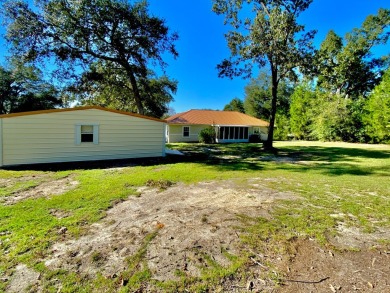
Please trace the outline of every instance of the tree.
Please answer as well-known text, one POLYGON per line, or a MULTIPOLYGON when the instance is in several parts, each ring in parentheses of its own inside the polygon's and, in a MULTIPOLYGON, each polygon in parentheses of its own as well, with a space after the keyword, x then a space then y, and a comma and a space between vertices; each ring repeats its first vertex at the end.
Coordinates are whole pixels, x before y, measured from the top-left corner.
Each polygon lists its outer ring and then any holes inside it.
MULTIPOLYGON (((68 89, 80 96, 81 103, 89 105, 97 105, 114 109, 133 112, 137 111, 132 87, 127 77, 122 70, 112 66, 112 64, 104 62, 98 62, 91 65, 89 71, 85 72, 79 82, 73 87, 68 89)), ((170 79, 166 76, 157 77, 153 76, 151 72, 147 77, 137 80, 138 88, 143 99, 142 104, 145 114, 152 117, 161 118, 168 110, 168 105, 173 99, 172 94, 176 92, 177 88, 177 82, 170 79)))
POLYGON ((226 111, 235 111, 243 113, 245 113, 244 105, 243 101, 238 98, 234 98, 226 105, 225 106, 223 110, 226 111))
MULTIPOLYGON (((245 86, 245 96, 244 103, 245 113, 247 114, 261 119, 268 120, 270 119, 271 110, 272 106, 272 91, 270 86, 271 76, 266 72, 261 72, 257 78, 251 79, 247 86, 245 86)), ((287 82, 281 81, 278 87, 277 114, 280 115, 288 115, 289 109, 290 99, 293 89, 287 82)))
POLYGON ((320 49, 317 54, 316 59, 318 82, 319 86, 335 94, 339 94, 345 97, 357 98, 360 96, 367 96, 374 87, 380 80, 381 74, 383 69, 386 64, 386 58, 372 58, 371 49, 377 45, 386 44, 390 36, 388 29, 390 25, 390 10, 386 9, 380 9, 376 15, 369 15, 363 23, 361 28, 356 28, 351 32, 347 34, 344 40, 333 31, 329 32, 326 38, 321 45, 320 49))
POLYGON ((269 65, 271 76, 271 91, 272 95, 270 117, 270 122, 268 138, 265 144, 265 149, 273 149, 273 143, 274 129, 278 98, 278 86, 283 79, 288 78, 292 80, 296 80, 296 69, 305 67, 311 64, 311 58, 313 50, 311 42, 315 34, 314 30, 304 34, 304 26, 297 23, 298 16, 310 6, 312 0, 303 0, 299 1, 293 0, 276 1, 268 0, 214 0, 213 10, 218 14, 225 14, 225 23, 229 23, 234 29, 226 34, 226 36, 231 54, 230 58, 222 61, 217 67, 219 71, 219 76, 233 77, 241 75, 248 78, 255 63, 259 68, 269 65), (250 5, 255 16, 252 20, 248 18, 243 21, 239 17, 239 13, 245 4, 250 5))
POLYGON ((143 1, 133 3, 123 0, 36 0, 37 6, 33 9, 21 1, 10 1, 4 6, 10 22, 7 29, 7 38, 13 47, 13 54, 22 57, 24 61, 32 61, 44 58, 55 58, 60 64, 64 63, 80 71, 88 65, 99 61, 121 70, 121 77, 126 77, 128 82, 137 111, 143 115, 145 111, 145 102, 142 95, 142 90, 148 90, 148 87, 140 88, 141 85, 146 85, 141 80, 147 80, 150 75, 151 67, 159 65, 163 70, 167 65, 163 60, 163 55, 168 52, 174 56, 178 56, 174 43, 178 38, 177 34, 170 32, 164 21, 149 14, 147 2, 143 1))
POLYGON ((296 139, 307 139, 311 138, 311 125, 313 118, 313 112, 312 108, 316 102, 316 93, 311 87, 309 83, 303 83, 295 88, 294 92, 291 97, 290 116, 290 125, 292 133, 296 139))
POLYGON ((23 66, 17 62, 13 62, 10 69, 5 68, 0 66, 0 113, 4 114, 27 111, 51 109, 62 106, 63 102, 54 86, 48 83, 42 79, 40 71, 33 66, 23 66))
POLYGON ((17 97, 18 93, 17 94, 17 90, 13 84, 13 80, 11 72, 2 67, 0 67, 0 114, 6 114, 10 112, 11 105, 13 100, 14 101, 17 97))
POLYGON ((257 78, 251 79, 249 83, 244 87, 245 93, 244 103, 245 113, 247 114, 265 120, 269 120, 270 116, 271 108, 272 95, 270 85, 271 78, 267 73, 261 72, 257 78))
POLYGON ((367 112, 364 116, 363 120, 367 126, 367 130, 368 134, 373 142, 390 142, 390 67, 384 75, 382 80, 380 84, 376 86, 371 95, 369 97, 365 109, 367 112))

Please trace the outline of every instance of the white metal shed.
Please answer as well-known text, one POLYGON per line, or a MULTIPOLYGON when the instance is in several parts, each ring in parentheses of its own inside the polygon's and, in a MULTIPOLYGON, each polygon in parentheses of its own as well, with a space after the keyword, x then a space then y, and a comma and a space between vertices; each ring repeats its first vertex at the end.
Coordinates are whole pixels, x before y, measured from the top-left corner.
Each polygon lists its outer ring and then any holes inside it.
POLYGON ((165 155, 165 122, 166 121, 136 114, 108 109, 95 106, 37 111, 0 115, 0 166, 42 163, 84 161, 149 157, 160 157, 165 155))

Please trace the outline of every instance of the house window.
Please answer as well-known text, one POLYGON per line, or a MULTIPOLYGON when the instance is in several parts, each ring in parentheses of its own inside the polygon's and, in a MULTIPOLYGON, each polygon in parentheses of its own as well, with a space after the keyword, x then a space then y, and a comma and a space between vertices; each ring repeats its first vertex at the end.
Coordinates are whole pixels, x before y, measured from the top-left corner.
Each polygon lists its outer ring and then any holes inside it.
POLYGON ((84 144, 85 143, 89 143, 98 144, 99 140, 99 125, 97 124, 77 124, 75 128, 75 141, 76 145, 84 144))
POLYGON ((93 131, 93 125, 81 125, 81 143, 86 142, 91 142, 95 141, 93 139, 94 134, 93 131))
POLYGON ((259 135, 260 133, 260 128, 258 127, 254 127, 253 129, 253 133, 259 135))
POLYGON ((190 127, 188 126, 184 126, 183 129, 183 137, 189 137, 190 135, 190 127))

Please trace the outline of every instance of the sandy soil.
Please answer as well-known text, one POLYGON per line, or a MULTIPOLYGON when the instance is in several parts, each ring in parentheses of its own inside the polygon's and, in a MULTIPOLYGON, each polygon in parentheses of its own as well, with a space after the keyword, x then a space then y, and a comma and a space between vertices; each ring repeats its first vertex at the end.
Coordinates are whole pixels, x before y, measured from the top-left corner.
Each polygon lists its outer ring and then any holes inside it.
POLYGON ((271 204, 278 199, 293 199, 293 194, 275 192, 262 186, 255 178, 246 183, 247 188, 241 188, 233 182, 207 182, 187 186, 180 184, 163 191, 152 188, 141 188, 141 197, 132 197, 109 210, 105 222, 93 224, 89 234, 80 239, 54 244, 52 257, 44 262, 51 269, 63 268, 76 271, 83 274, 93 275, 99 270, 107 277, 118 275, 125 266, 124 259, 138 250, 145 236, 160 227, 158 235, 148 247, 147 258, 149 267, 152 271, 154 279, 163 280, 169 280, 176 279, 175 270, 179 269, 187 271, 189 275, 199 276, 198 264, 202 262, 202 253, 206 253, 221 265, 226 265, 230 262, 222 254, 222 248, 234 254, 239 243, 239 236, 233 227, 240 224, 235 215, 242 214, 253 216, 267 216, 271 204), (94 265, 93 257, 98 251, 102 256, 98 266, 94 265))
POLYGON ((4 205, 12 205, 20 201, 27 199, 33 198, 46 197, 54 195, 59 195, 64 193, 69 190, 76 188, 79 183, 70 176, 56 180, 52 180, 47 176, 35 176, 33 177, 22 177, 15 179, 7 179, 0 181, 0 186, 6 187, 11 184, 15 184, 15 180, 16 181, 26 182, 30 180, 41 180, 42 182, 36 186, 28 189, 15 192, 12 195, 0 198, 0 203, 4 205))

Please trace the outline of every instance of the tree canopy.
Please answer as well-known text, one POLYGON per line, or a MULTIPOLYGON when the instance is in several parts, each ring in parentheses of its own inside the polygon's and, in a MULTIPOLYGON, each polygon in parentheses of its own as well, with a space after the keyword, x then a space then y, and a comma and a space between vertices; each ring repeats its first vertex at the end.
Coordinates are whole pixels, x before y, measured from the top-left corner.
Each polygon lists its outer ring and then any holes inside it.
POLYGON ((367 126, 367 131, 371 138, 373 142, 390 142, 390 67, 384 75, 382 80, 380 84, 376 86, 372 93, 369 97, 365 108, 366 112, 364 119, 367 126))
MULTIPOLYGON (((153 70, 158 65, 163 71, 167 64, 163 61, 163 55, 169 53, 175 57, 179 56, 174 44, 178 37, 176 33, 171 33, 163 19, 150 15, 146 0, 133 3, 123 0, 36 0, 37 6, 32 9, 27 3, 20 1, 8 1, 5 6, 6 14, 9 21, 6 38, 12 45, 12 51, 14 55, 19 56, 26 62, 53 58, 59 63, 64 63, 68 69, 73 68, 80 72, 88 71, 91 64, 98 62, 107 66, 107 71, 114 68, 120 72, 117 76, 127 79, 127 89, 131 91, 131 97, 138 112, 144 114, 146 105, 151 101, 142 93, 153 89, 148 79, 155 74, 153 70)), ((106 85, 113 78, 108 75, 101 75, 107 79, 106 85)), ((84 75, 85 79, 92 75, 84 75)), ((153 96, 156 92, 149 94, 153 96)))
POLYGON ((238 98, 234 98, 226 105, 225 105, 223 110, 226 111, 235 111, 243 113, 245 113, 244 104, 242 100, 238 98))
POLYGON ((390 33, 387 29, 390 24, 390 10, 386 9, 380 9, 376 15, 369 15, 365 20, 360 28, 356 28, 346 35, 344 39, 337 35, 333 30, 329 31, 328 35, 322 43, 315 59, 316 69, 315 74, 318 78, 318 85, 331 92, 343 95, 344 96, 357 98, 361 95, 367 96, 380 79, 389 56, 385 56, 378 58, 372 58, 371 50, 374 46, 386 44, 390 37, 390 33))
POLYGON ((41 72, 35 66, 26 66, 17 62, 13 62, 12 66, 8 68, 0 67, 0 114, 6 114, 27 111, 51 109, 62 106, 63 102, 58 91, 57 91, 53 85, 43 80, 41 72))

